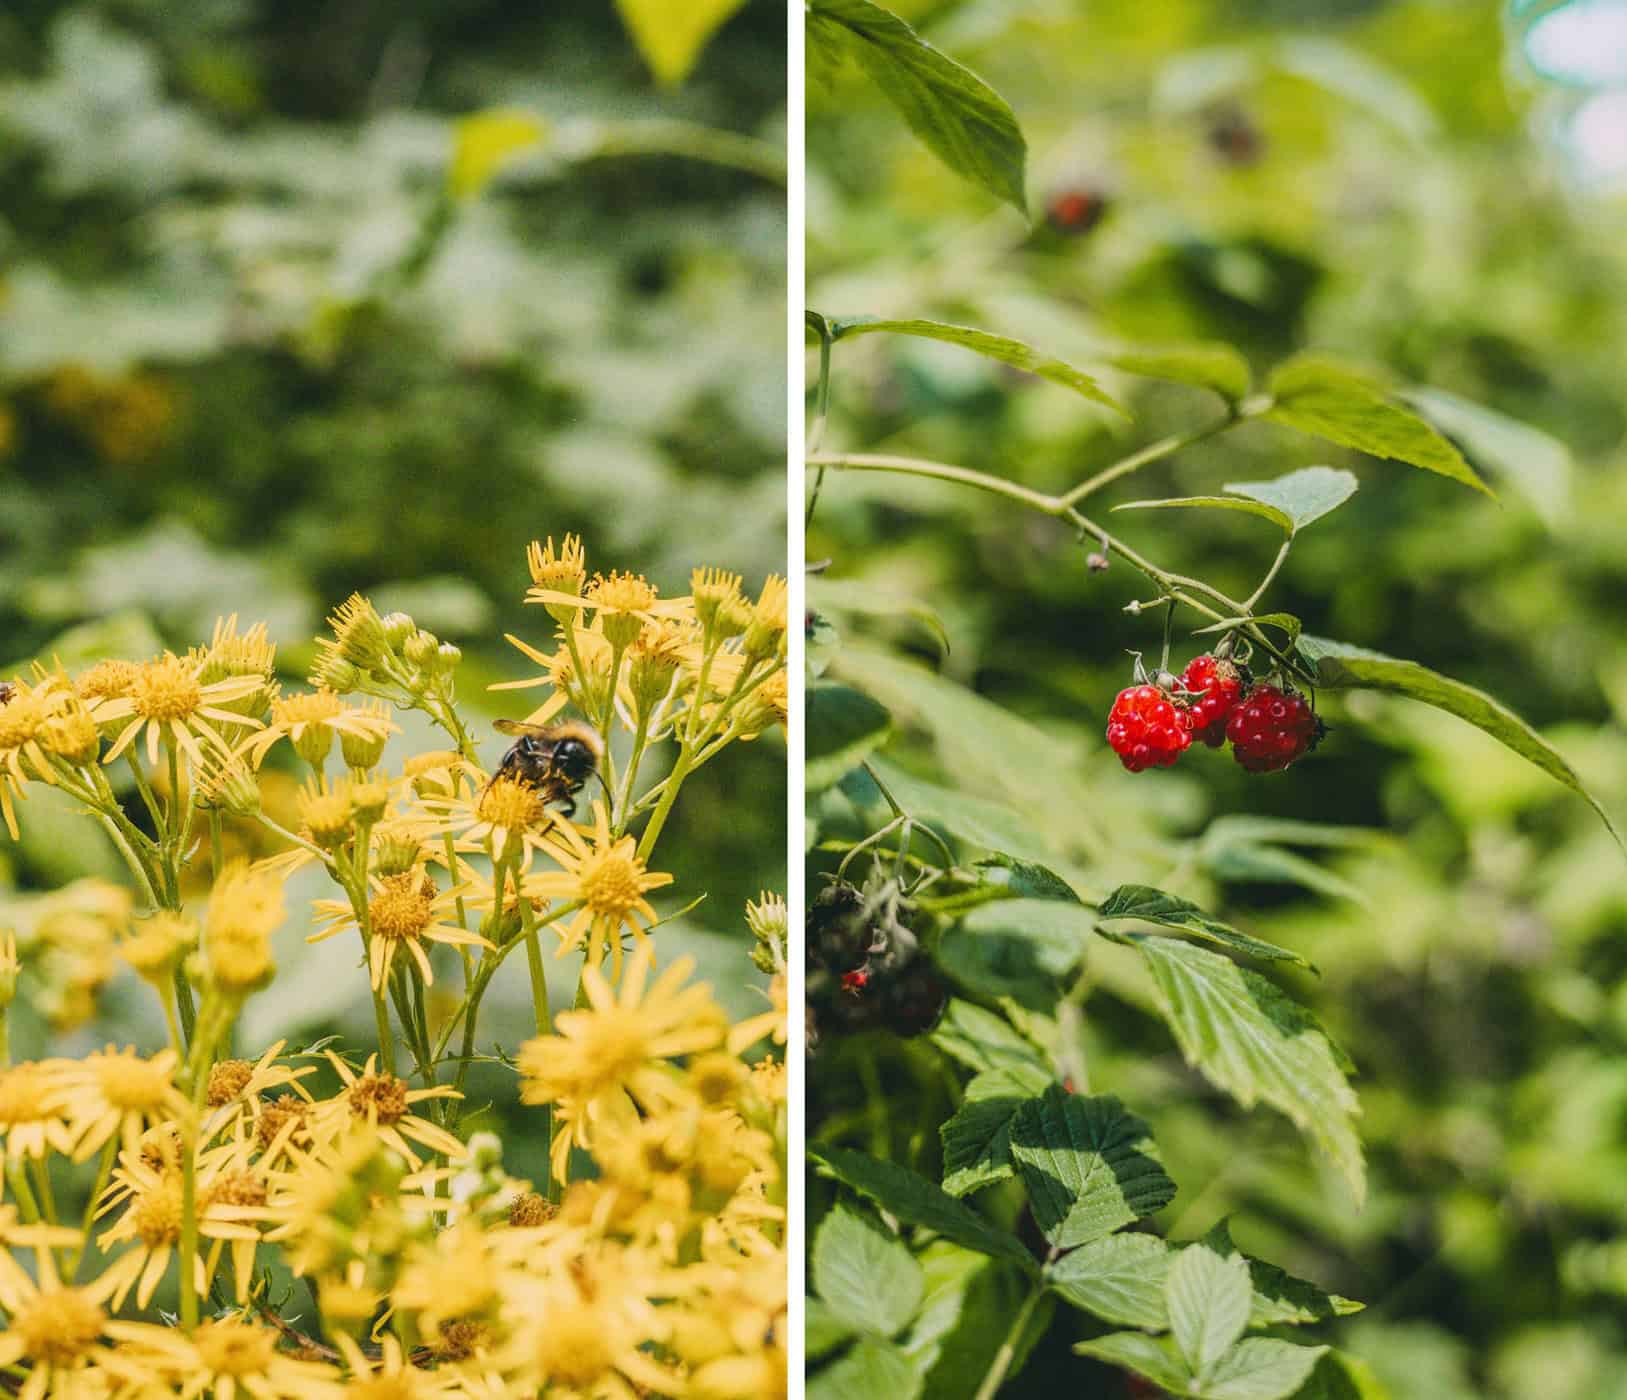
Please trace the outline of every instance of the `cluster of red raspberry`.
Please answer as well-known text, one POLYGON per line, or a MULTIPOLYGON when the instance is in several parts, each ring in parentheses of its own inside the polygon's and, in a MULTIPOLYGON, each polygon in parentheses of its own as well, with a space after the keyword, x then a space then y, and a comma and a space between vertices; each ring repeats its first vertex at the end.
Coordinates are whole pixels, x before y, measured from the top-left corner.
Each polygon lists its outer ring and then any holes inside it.
POLYGON ((1106 737, 1128 771, 1171 766, 1196 738, 1212 748, 1230 741, 1236 761, 1249 772, 1280 772, 1315 747, 1325 729, 1305 698, 1297 692, 1265 683, 1249 683, 1245 673, 1228 659, 1206 654, 1193 658, 1175 685, 1140 684, 1121 691, 1110 713, 1106 737))

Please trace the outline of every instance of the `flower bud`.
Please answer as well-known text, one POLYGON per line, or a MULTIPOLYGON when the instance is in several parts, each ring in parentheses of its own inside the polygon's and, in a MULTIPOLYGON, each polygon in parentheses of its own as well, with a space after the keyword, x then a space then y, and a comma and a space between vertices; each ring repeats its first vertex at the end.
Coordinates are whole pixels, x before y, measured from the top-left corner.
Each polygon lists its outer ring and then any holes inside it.
POLYGON ((449 673, 459 665, 462 659, 462 654, 460 649, 452 643, 442 642, 438 648, 436 661, 439 669, 444 673, 449 673))
POLYGON ((438 653, 439 643, 434 634, 426 630, 420 629, 404 642, 403 655, 409 663, 420 670, 427 670, 432 668, 438 653))
POLYGON ((341 750, 344 761, 348 767, 358 770, 367 770, 376 766, 381 760, 387 741, 387 735, 380 732, 355 733, 343 730, 340 736, 341 750))
POLYGON ((400 652, 408 640, 417 630, 416 624, 406 612, 396 611, 385 616, 382 620, 382 625, 388 645, 392 651, 400 652))
POLYGON ((359 688, 364 678, 363 672, 356 666, 344 658, 335 650, 326 650, 319 654, 307 678, 310 685, 316 688, 329 690, 339 695, 350 694, 359 688))
POLYGON ((333 730, 323 723, 313 723, 305 726, 292 740, 296 752, 314 769, 321 770, 332 747, 333 730))

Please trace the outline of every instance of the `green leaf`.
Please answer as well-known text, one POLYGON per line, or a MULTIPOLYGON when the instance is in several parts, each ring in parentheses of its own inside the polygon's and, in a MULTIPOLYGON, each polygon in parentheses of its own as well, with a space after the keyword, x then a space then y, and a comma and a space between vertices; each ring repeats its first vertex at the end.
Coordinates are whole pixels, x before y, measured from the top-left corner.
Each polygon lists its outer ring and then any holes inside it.
POLYGON ((1360 1107, 1345 1078, 1343 1057, 1312 1016, 1269 981, 1221 955, 1175 939, 1130 934, 1125 936, 1141 953, 1153 977, 1160 1005, 1186 1060, 1247 1108, 1262 1100, 1286 1115, 1335 1162, 1360 1204, 1365 1194, 1365 1177, 1360 1145, 1352 1122, 1360 1107))
POLYGON ((1290 1274, 1276 1265, 1242 1255, 1231 1238, 1227 1222, 1221 1221, 1205 1236, 1203 1243, 1212 1250, 1226 1257, 1246 1258, 1252 1287, 1249 1325, 1253 1327, 1316 1323, 1362 1311, 1364 1304, 1326 1292, 1315 1285, 1290 1274))
POLYGON ((925 1228, 977 1252, 1021 1263, 1026 1270, 1034 1268, 1031 1256, 1015 1236, 998 1229, 925 1178, 903 1166, 848 1149, 813 1143, 807 1153, 830 1175, 876 1203, 884 1211, 903 1222, 925 1228))
POLYGON ((939 1129, 943 1152, 943 1190, 956 1198, 1012 1175, 1015 1169, 1010 1154, 1010 1125, 1018 1112, 1049 1085, 1052 1076, 1039 1069, 1023 1067, 983 1072, 974 1077, 966 1087, 964 1103, 939 1129))
POLYGON ((1011 996, 1030 1009, 1048 1009, 1068 987, 1084 957, 1095 926, 1092 913, 1081 904, 1051 899, 996 899, 971 909, 942 939, 936 952, 941 966, 966 987, 980 996, 1011 996))
POLYGON ((1502 478, 1527 498, 1536 512, 1553 529, 1570 518, 1573 462, 1569 448, 1557 438, 1495 410, 1440 389, 1417 387, 1404 391, 1402 396, 1438 429, 1457 443, 1473 463, 1502 478))
POLYGON ((881 704, 863 693, 838 684, 822 683, 809 688, 806 698, 805 782, 811 792, 830 787, 857 766, 889 737, 891 716, 881 704))
POLYGON ((670 84, 680 82, 688 75, 711 36, 743 4, 745 0, 686 0, 681 4, 674 4, 669 0, 616 0, 617 7, 641 54, 659 81, 670 84))
POLYGON ((1117 352, 1107 357, 1108 364, 1128 373, 1211 389, 1229 402, 1236 403, 1248 395, 1251 385, 1251 374, 1247 360, 1229 345, 1207 342, 1198 344, 1157 349, 1134 349, 1117 352))
POLYGON ((1364 1361, 1337 1351, 1330 1351, 1323 1355, 1304 1385, 1293 1394, 1292 1400, 1391 1400, 1390 1392, 1377 1378, 1364 1361))
POLYGON ((1325 1346, 1307 1346, 1266 1338, 1251 1338, 1241 1342, 1220 1359, 1199 1392, 1204 1400, 1286 1400, 1304 1384, 1319 1361, 1330 1349, 1325 1346))
POLYGON ((1163 1240, 1148 1234, 1126 1232, 1109 1235, 1069 1252, 1046 1272, 1051 1287, 1066 1301, 1110 1323, 1159 1330, 1169 1327, 1164 1287, 1172 1253, 1163 1240))
POLYGON ((1348 471, 1325 466, 1311 466, 1294 471, 1270 481, 1226 484, 1225 490, 1278 510, 1291 521, 1289 531, 1291 535, 1335 509, 1354 494, 1358 486, 1357 478, 1348 471))
POLYGON ((912 1400, 921 1394, 923 1379, 913 1361, 896 1345, 872 1337, 860 1342, 831 1365, 809 1376, 806 1387, 807 1400, 912 1400))
MULTIPOLYGON (((925 1393, 935 1400, 972 1400, 1032 1288, 1032 1280, 1010 1265, 938 1240, 925 1251, 921 1259, 926 1279, 926 1294, 917 1319, 904 1342, 904 1349, 925 1375, 925 1393)), ((1032 1312, 1015 1349, 1007 1378, 1017 1376, 1036 1342, 1046 1333, 1052 1317, 1051 1299, 1047 1298, 1032 1312)))
POLYGON ((1287 613, 1269 613, 1243 618, 1224 619, 1213 624, 1194 630, 1193 635, 1202 635, 1235 630, 1251 625, 1268 626, 1281 630, 1287 634, 1290 647, 1300 635, 1302 625, 1300 619, 1287 613))
POLYGON ((1268 386, 1273 402, 1265 417, 1293 428, 1378 457, 1398 460, 1442 475, 1489 495, 1493 495, 1454 446, 1423 419, 1388 396, 1379 386, 1359 372, 1318 355, 1300 355, 1282 364, 1273 374, 1268 386))
POLYGON ((1155 1338, 1139 1332, 1119 1332, 1075 1344, 1075 1352, 1136 1373, 1172 1394, 1189 1395, 1196 1393, 1189 1389, 1190 1373, 1169 1339, 1155 1338))
POLYGON ((1015 899, 1069 902, 1081 905, 1080 898, 1069 884, 1043 865, 998 852, 976 863, 979 869, 1005 871, 1007 876, 1003 881, 989 875, 989 882, 1002 884, 1015 899))
POLYGON ((1114 507, 1114 511, 1167 509, 1178 508, 1201 508, 1225 510, 1254 515, 1269 520, 1291 536, 1294 529, 1293 519, 1277 507, 1242 497, 1212 496, 1194 496, 1189 497, 1141 500, 1123 503, 1114 507))
POLYGON ((907 598, 888 594, 858 580, 815 577, 809 579, 807 593, 810 606, 855 615, 881 617, 906 616, 920 623, 933 637, 946 657, 950 650, 948 634, 940 616, 930 608, 907 598))
POLYGON ((1010 1153, 1027 1188, 1035 1221, 1053 1248, 1069 1248, 1089 1242, 1162 1208, 1173 1198, 1176 1189, 1158 1161, 1146 1124, 1126 1111, 1115 1096, 1076 1096, 1056 1084, 1019 1111, 1010 1128, 1010 1153))
POLYGON ((968 1001, 954 997, 930 1037, 939 1049, 976 1071, 1009 1070, 1018 1073, 1037 1071, 1044 1074, 1047 1082, 1052 1078, 1049 1065, 1037 1049, 1002 1018, 968 1001))
POLYGON ((811 1263, 813 1286, 835 1315, 854 1329, 892 1338, 914 1317, 922 1296, 923 1282, 920 1266, 904 1243, 871 1214, 840 1203, 821 1222, 815 1234, 811 1263))
POLYGON ((1044 851, 1045 839, 1008 806, 992 800, 918 779, 894 765, 878 759, 873 766, 904 808, 917 820, 926 822, 936 830, 948 832, 977 847, 993 850, 1044 851))
POLYGON ((1441 675, 1418 664, 1319 637, 1302 636, 1298 643, 1299 652, 1316 667, 1317 684, 1328 689, 1357 688, 1377 690, 1402 695, 1449 712, 1484 731, 1587 800, 1620 844, 1623 837, 1610 816, 1567 761, 1526 722, 1489 695, 1473 687, 1441 675))
POLYGON ((1152 887, 1141 885, 1125 885, 1114 889, 1098 907, 1098 917, 1104 920, 1133 919, 1173 929, 1247 955, 1266 959, 1288 961, 1315 971, 1315 967, 1300 954, 1249 936, 1214 918, 1192 903, 1152 887))
POLYGON ((806 1359, 814 1360, 828 1353, 855 1335, 856 1329, 841 1317, 838 1312, 821 1298, 810 1296, 804 1300, 804 1323, 803 1336, 806 1359))
POLYGON ((1169 1266, 1165 1284, 1165 1298, 1172 1335, 1190 1370, 1202 1380, 1209 1376, 1222 1356, 1233 1346, 1248 1325, 1251 1293, 1247 1264, 1240 1254, 1226 1256, 1198 1242, 1178 1251, 1169 1266))
POLYGON ((902 19, 868 0, 811 0, 807 11, 811 46, 819 45, 826 55, 835 47, 845 47, 901 114, 915 134, 949 168, 1022 212, 1026 212, 1026 143, 1010 106, 982 78, 922 40, 902 19))
POLYGON ((1199 860, 1202 869, 1218 882, 1238 884, 1258 883, 1295 885, 1313 892, 1371 907, 1372 903, 1367 893, 1349 881, 1294 852, 1272 845, 1240 841, 1217 847, 1201 846, 1199 860))
POLYGON ((1092 377, 1076 366, 1045 354, 1018 340, 972 328, 925 319, 883 320, 863 318, 831 319, 830 325, 836 338, 882 332, 901 334, 955 344, 1070 389, 1088 399, 1123 412, 1123 408, 1103 390, 1092 377))

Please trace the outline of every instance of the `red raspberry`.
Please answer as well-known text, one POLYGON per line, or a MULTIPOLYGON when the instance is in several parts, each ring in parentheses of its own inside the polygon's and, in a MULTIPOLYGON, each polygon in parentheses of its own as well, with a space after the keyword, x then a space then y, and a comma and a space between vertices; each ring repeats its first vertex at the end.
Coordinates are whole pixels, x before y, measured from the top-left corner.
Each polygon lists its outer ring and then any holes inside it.
POLYGON ((1323 732, 1322 724, 1302 695, 1266 684, 1256 684, 1233 710, 1226 727, 1226 737, 1232 742, 1235 760, 1248 771, 1263 773, 1284 770, 1316 745, 1323 732))
POLYGON ((1047 201, 1046 214, 1052 228, 1063 234, 1080 235, 1088 233, 1099 223, 1107 211, 1108 203, 1102 192, 1088 188, 1067 188, 1054 192, 1047 201))
POLYGON ((1229 660, 1204 653, 1189 662, 1182 676, 1183 687, 1199 697, 1189 702, 1188 723, 1194 737, 1210 747, 1221 747, 1225 740, 1227 722, 1242 694, 1243 680, 1236 666, 1229 660))
POLYGON ((1138 773, 1151 766, 1170 767, 1191 742, 1184 708, 1178 705, 1167 692, 1156 686, 1143 684, 1120 691, 1110 713, 1105 736, 1127 770, 1138 773))
POLYGON ((866 966, 843 973, 841 980, 842 990, 854 995, 860 995, 868 984, 870 980, 870 975, 866 966))

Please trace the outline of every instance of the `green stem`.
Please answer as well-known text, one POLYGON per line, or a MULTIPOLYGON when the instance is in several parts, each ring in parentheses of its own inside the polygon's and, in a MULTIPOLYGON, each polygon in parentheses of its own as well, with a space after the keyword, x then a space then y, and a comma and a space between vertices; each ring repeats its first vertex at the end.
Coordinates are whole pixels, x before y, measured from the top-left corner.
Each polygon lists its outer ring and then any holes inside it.
MULTIPOLYGON (((820 365, 815 397, 815 412, 806 443, 805 454, 811 456, 819 452, 828 418, 831 380, 832 339, 828 324, 824 318, 820 318, 816 329, 820 340, 820 365)), ((824 481, 825 473, 822 466, 817 472, 805 514, 805 530, 812 523, 824 481)))
POLYGON ((639 862, 647 862, 664 826, 684 780, 691 768, 692 751, 686 746, 681 748, 673 768, 666 781, 660 802, 652 815, 641 836, 636 853, 639 862))
POLYGON ((379 988, 372 991, 376 1022, 376 1027, 379 1043, 381 1066, 387 1074, 394 1075, 396 1062, 394 1038, 391 1029, 383 989, 379 988))
POLYGON ((649 713, 641 707, 633 743, 623 775, 619 792, 615 800, 612 822, 614 836, 622 835, 631 813, 632 790, 647 746, 649 733, 649 713))
POLYGON ((1044 1295, 1044 1289, 1036 1286, 1032 1290, 1015 1317, 973 1400, 992 1400, 997 1394, 1015 1357, 1016 1351, 1031 1316, 1044 1295))
POLYGON ((1292 543, 1292 537, 1285 539, 1265 576, 1257 587, 1244 603, 1242 611, 1245 614, 1251 613, 1254 607, 1276 577, 1288 556, 1292 543))
POLYGON ((1165 437, 1133 453, 1083 481, 1057 499, 1065 506, 1071 506, 1109 484, 1145 466, 1229 429, 1240 420, 1235 416, 1229 416, 1198 429, 1165 437))
POLYGON ((81 1261, 84 1256, 94 1222, 99 1199, 106 1187, 119 1145, 119 1137, 115 1135, 109 1139, 102 1152, 99 1162, 97 1175, 83 1214, 80 1230, 80 1241, 69 1258, 65 1273, 70 1283, 76 1281, 81 1261))
POLYGON ((29 1157, 29 1166, 33 1171, 43 1218, 53 1225, 58 1224, 58 1219, 53 1187, 48 1168, 44 1159, 29 1157))

